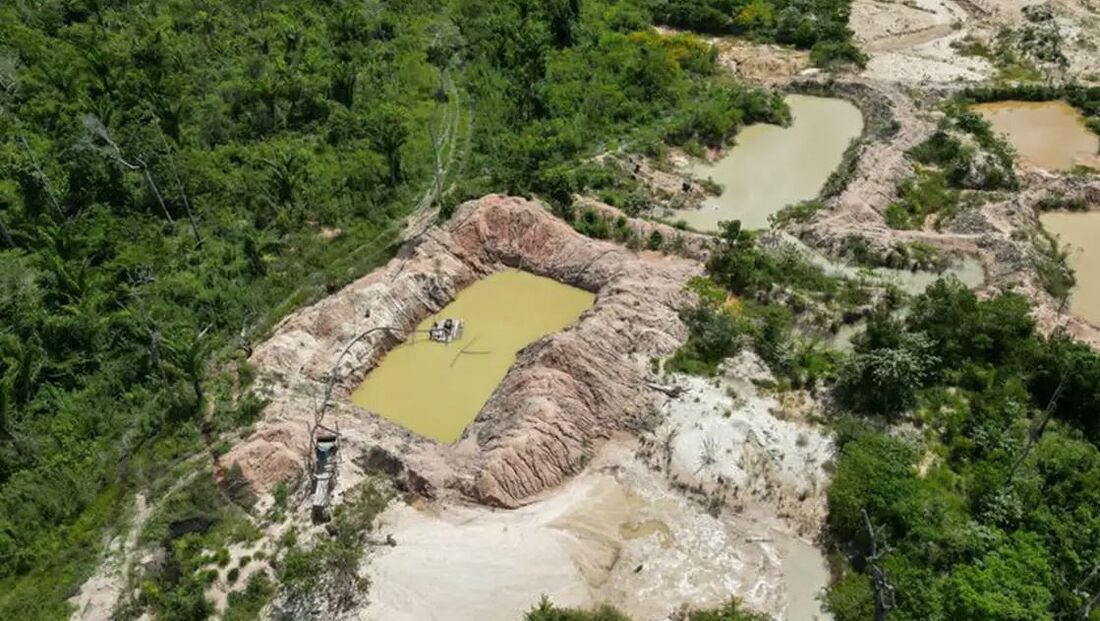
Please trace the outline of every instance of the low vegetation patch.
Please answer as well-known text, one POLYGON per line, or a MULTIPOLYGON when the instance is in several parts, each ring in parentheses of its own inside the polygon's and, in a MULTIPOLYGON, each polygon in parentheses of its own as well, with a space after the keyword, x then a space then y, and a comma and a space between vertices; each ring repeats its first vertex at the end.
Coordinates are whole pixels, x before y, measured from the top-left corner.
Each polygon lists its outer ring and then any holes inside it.
POLYGON ((950 104, 937 129, 929 139, 910 150, 909 155, 919 163, 940 168, 949 186, 960 189, 985 190, 1014 190, 1018 185, 1013 165, 1014 153, 1010 145, 998 136, 987 121, 977 113, 970 111, 959 105, 950 104))
POLYGON ((922 229, 930 216, 937 215, 937 226, 956 215, 960 208, 962 194, 960 190, 950 187, 943 173, 937 170, 925 170, 917 170, 916 176, 902 181, 898 188, 899 199, 886 206, 884 214, 887 225, 896 229, 922 229))
POLYGON ((280 608, 291 614, 320 608, 331 611, 343 611, 349 609, 369 585, 358 574, 360 562, 368 546, 368 537, 374 527, 375 519, 385 508, 393 497, 393 490, 387 481, 368 479, 346 492, 344 502, 335 507, 331 520, 313 544, 307 547, 299 543, 296 535, 292 534, 284 538, 284 552, 276 563, 282 599, 280 608))
POLYGON ((914 176, 904 180, 898 185, 898 199, 886 206, 884 214, 887 225, 896 229, 922 229, 929 217, 934 216, 937 228, 965 209, 976 205, 980 199, 973 191, 1016 190, 1018 183, 1014 168, 1014 153, 1010 145, 995 133, 989 123, 979 115, 958 104, 950 104, 943 119, 932 136, 909 151, 908 155, 920 164, 914 176))
MULTIPOLYGON (((584 610, 555 607, 548 598, 544 597, 535 607, 524 616, 524 621, 632 621, 629 617, 609 606, 604 606, 591 610, 584 610)), ((690 611, 674 618, 680 621, 770 621, 770 617, 764 614, 748 610, 735 599, 722 606, 712 609, 690 611)))
POLYGON ((1082 197, 1078 196, 1067 196, 1061 193, 1049 192, 1036 203, 1036 207, 1040 212, 1057 211, 1083 212, 1091 210, 1089 202, 1082 197))
POLYGON ((271 580, 265 572, 260 572, 251 577, 244 590, 231 592, 228 596, 226 609, 222 618, 223 621, 258 621, 261 617, 261 613, 274 595, 275 587, 271 580))
POLYGON ((698 300, 695 305, 682 310, 681 317, 689 327, 689 339, 666 363, 666 370, 706 375, 716 374, 721 362, 744 348, 751 348, 764 359, 775 373, 794 387, 813 386, 818 379, 832 375, 836 362, 835 352, 823 347, 815 340, 797 336, 794 327, 835 326, 841 319, 854 320, 870 306, 874 293, 862 282, 829 276, 795 249, 767 249, 760 246, 756 232, 744 231, 736 221, 724 224, 720 240, 707 265, 708 277, 696 279, 689 285, 698 300))
POLYGON ((1040 284, 1044 290, 1057 300, 1068 300, 1070 294, 1076 283, 1076 277, 1069 263, 1071 248, 1062 245, 1057 238, 1044 230, 1040 230, 1040 234, 1033 239, 1038 252, 1035 262, 1035 267, 1040 284))
POLYGON ((783 228, 788 225, 794 223, 805 223, 810 221, 823 207, 822 201, 814 199, 786 206, 779 211, 769 216, 769 225, 773 228, 783 228))
POLYGON ((864 65, 866 57, 854 44, 848 22, 850 11, 850 0, 648 0, 657 22, 672 26, 712 34, 725 34, 742 36, 761 41, 775 42, 810 50, 812 63, 820 67, 830 67, 840 65, 864 65))

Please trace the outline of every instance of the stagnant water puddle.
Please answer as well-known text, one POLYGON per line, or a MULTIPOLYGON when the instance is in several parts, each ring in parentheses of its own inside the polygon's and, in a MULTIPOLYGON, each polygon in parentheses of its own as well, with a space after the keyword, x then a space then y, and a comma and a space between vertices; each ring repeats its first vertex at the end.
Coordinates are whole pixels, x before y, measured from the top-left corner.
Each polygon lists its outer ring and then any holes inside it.
POLYGON ((469 286, 435 316, 424 320, 410 340, 389 352, 352 395, 353 403, 371 410, 421 435, 446 443, 456 441, 464 429, 476 416, 513 363, 519 350, 539 338, 562 329, 577 319, 594 301, 594 294, 546 278, 515 270, 493 274, 469 286), (459 319, 464 323, 461 337, 447 344, 430 341, 426 332, 436 321, 447 318, 459 319))
MULTIPOLYGON (((920 270, 916 271, 886 268, 863 268, 832 262, 821 255, 817 255, 820 261, 829 265, 825 268, 828 273, 853 278, 865 278, 891 284, 909 295, 920 295, 932 284, 942 278, 953 276, 969 289, 977 289, 985 285, 986 277, 982 264, 975 257, 967 256, 954 260, 942 273, 920 270)), ((851 351, 854 338, 866 328, 865 320, 852 324, 845 324, 825 340, 830 346, 841 351, 851 351)), ((904 317, 904 311, 900 311, 895 315, 899 318, 904 317)))
POLYGON ((1077 281, 1071 295, 1070 308, 1072 313, 1096 325, 1100 325, 1100 212, 1075 213, 1067 212, 1050 212, 1042 215, 1040 219, 1043 226, 1047 231, 1058 238, 1060 243, 1070 248, 1069 264, 1074 271, 1077 281))
POLYGON ((768 217, 786 206, 816 197, 829 176, 840 165, 845 148, 863 131, 863 119, 859 109, 846 100, 802 95, 790 95, 785 98, 794 119, 790 127, 762 124, 748 126, 737 135, 737 143, 724 157, 712 164, 698 164, 691 169, 692 174, 700 178, 711 178, 723 186, 721 195, 708 197, 699 209, 674 210, 672 220, 685 220, 689 226, 699 231, 716 231, 720 221, 739 219, 746 228, 759 229, 768 227, 768 217))
POLYGON ((656 535, 661 543, 661 545, 666 547, 671 544, 672 538, 672 534, 668 525, 664 521, 653 519, 639 521, 627 521, 619 525, 619 533, 623 539, 628 540, 640 539, 651 536, 656 535))
MULTIPOLYGON (((781 233, 781 241, 783 245, 800 253, 831 276, 871 281, 892 285, 908 295, 919 295, 939 279, 951 276, 957 279, 970 290, 984 287, 987 279, 984 268, 978 259, 969 255, 953 259, 943 272, 920 270, 910 270, 881 267, 872 268, 856 266, 833 260, 816 251, 797 238, 787 233, 781 233)), ((837 331, 824 340, 831 346, 842 351, 851 351, 853 337, 863 331, 866 322, 861 321, 857 323, 841 325, 837 331)))
POLYGON ((807 259, 824 270, 828 275, 838 277, 873 280, 886 284, 892 284, 905 293, 911 295, 919 295, 931 284, 944 277, 953 276, 970 289, 979 288, 985 284, 986 276, 983 266, 978 259, 969 255, 953 259, 942 272, 878 267, 873 268, 857 266, 830 259, 807 245, 799 239, 787 233, 780 233, 782 244, 799 252, 807 259))
POLYGON ((1064 101, 1031 102, 1021 101, 1001 101, 976 105, 972 109, 987 119, 998 133, 1005 134, 1009 142, 1024 160, 1048 170, 1067 170, 1079 165, 1100 166, 1100 158, 1097 154, 1100 147, 1100 138, 1086 127, 1081 113, 1064 101))

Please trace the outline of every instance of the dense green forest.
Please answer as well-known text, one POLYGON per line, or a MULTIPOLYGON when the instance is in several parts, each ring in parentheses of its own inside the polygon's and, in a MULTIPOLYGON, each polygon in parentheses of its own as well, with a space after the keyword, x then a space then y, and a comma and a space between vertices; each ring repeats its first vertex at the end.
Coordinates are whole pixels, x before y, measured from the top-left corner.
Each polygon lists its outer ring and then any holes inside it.
MULTIPOLYGON (((645 0, 438 0, 293 2, 289 0, 44 0, 0 5, 0 357, 0 618, 51 619, 67 616, 65 600, 89 573, 108 534, 125 528, 127 500, 136 489, 158 489, 191 466, 190 455, 222 449, 218 434, 252 422, 264 404, 247 397, 249 348, 285 313, 348 282, 391 256, 410 212, 443 208, 490 191, 537 194, 564 207, 575 190, 613 191, 616 174, 591 160, 596 154, 635 151, 658 154, 668 145, 722 145, 746 122, 788 120, 779 95, 741 86, 718 73, 712 48, 690 35, 659 36, 651 29, 653 5, 645 0)), ((200 618, 206 614, 191 585, 175 576, 148 598, 163 618, 200 618)), ((233 520, 204 476, 185 492, 214 524, 233 520)), ((193 554, 168 534, 163 545, 184 568, 193 554)))
POLYGON ((829 528, 837 546, 853 558, 855 568, 833 587, 829 601, 839 621, 872 618, 876 576, 886 576, 893 608, 889 618, 907 620, 1096 618, 1089 614, 1100 588, 1095 579, 1100 567, 1100 418, 1100 355, 1065 335, 1038 336, 1027 301, 1009 292, 982 301, 956 281, 941 281, 915 300, 905 321, 878 316, 857 341, 854 354, 839 371, 838 388, 841 401, 855 412, 873 415, 865 424, 853 424, 840 435, 841 455, 829 494, 829 528), (903 416, 916 427, 911 433, 877 431, 878 424, 903 416))

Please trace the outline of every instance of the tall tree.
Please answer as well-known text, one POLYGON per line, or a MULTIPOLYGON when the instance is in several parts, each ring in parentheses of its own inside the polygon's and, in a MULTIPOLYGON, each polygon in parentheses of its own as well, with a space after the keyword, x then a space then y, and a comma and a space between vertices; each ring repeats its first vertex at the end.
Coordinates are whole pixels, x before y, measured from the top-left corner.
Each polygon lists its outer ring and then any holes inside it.
POLYGON ((570 47, 575 43, 576 35, 581 14, 581 0, 546 0, 546 9, 551 34, 554 45, 559 48, 570 47))
POLYGON ((378 107, 373 113, 369 121, 369 131, 372 144, 375 150, 386 158, 391 186, 396 186, 402 179, 402 167, 401 150, 408 139, 409 135, 407 115, 403 108, 391 103, 385 103, 378 107))

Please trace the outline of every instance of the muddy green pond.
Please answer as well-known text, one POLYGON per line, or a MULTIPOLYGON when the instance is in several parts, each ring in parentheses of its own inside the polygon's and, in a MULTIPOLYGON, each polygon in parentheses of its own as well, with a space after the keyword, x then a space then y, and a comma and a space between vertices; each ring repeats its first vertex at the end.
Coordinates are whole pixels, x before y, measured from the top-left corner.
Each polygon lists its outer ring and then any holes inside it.
POLYGON ((412 338, 389 352, 352 395, 353 403, 373 411, 421 435, 445 443, 454 442, 478 413, 514 362, 518 351, 535 340, 562 329, 575 321, 594 301, 594 294, 527 272, 511 270, 493 274, 474 283, 459 293, 454 300, 434 316, 424 320, 412 338), (438 319, 458 318, 464 323, 461 337, 447 344, 428 340, 427 331, 438 319))
POLYGON ((673 211, 672 220, 685 220, 689 226, 699 231, 717 231, 719 221, 739 219, 746 228, 759 229, 768 227, 768 217, 788 205, 815 198, 832 172, 840 165, 846 147, 863 132, 863 119, 859 109, 846 100, 802 95, 788 95, 785 100, 792 111, 793 121, 789 128, 760 123, 746 127, 736 137, 737 144, 724 156, 712 164, 696 164, 690 172, 698 178, 710 178, 723 186, 721 195, 707 197, 700 208, 673 211))

